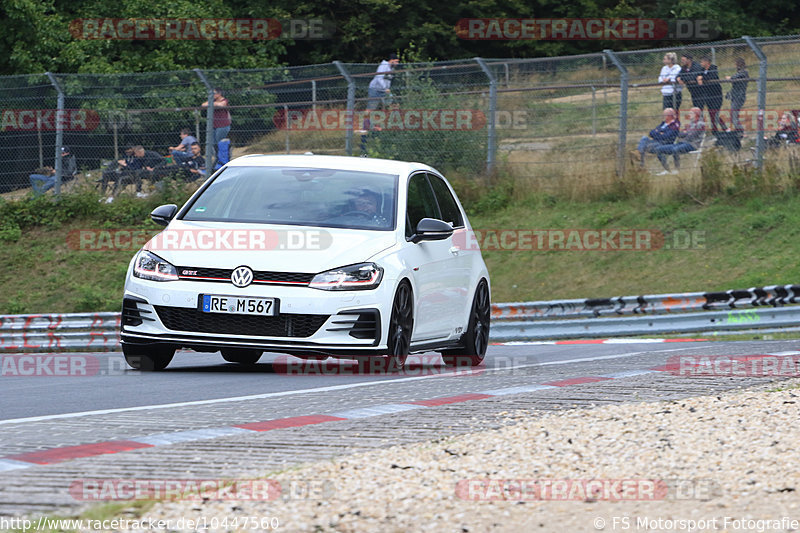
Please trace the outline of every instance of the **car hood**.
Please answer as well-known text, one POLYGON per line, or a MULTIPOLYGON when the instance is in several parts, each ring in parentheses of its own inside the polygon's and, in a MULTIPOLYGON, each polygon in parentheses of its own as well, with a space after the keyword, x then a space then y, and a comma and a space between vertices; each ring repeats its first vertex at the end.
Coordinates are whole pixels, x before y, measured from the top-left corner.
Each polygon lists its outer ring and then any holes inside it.
POLYGON ((169 226, 146 244, 145 248, 176 266, 232 269, 244 264, 255 270, 314 273, 364 261, 395 244, 395 232, 300 226, 188 221, 174 220, 169 226))

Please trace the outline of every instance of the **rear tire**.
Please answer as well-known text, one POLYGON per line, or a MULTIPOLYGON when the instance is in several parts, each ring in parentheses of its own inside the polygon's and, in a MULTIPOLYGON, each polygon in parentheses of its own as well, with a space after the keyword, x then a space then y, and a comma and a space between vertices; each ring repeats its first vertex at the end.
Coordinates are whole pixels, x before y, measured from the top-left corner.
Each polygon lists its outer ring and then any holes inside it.
POLYGON ((160 371, 165 369, 174 357, 175 348, 167 345, 134 345, 122 344, 122 350, 127 364, 135 370, 146 371, 160 371))
POLYGON ((256 364, 264 352, 253 349, 248 349, 232 348, 230 349, 222 349, 221 352, 223 359, 228 362, 241 364, 242 365, 248 366, 256 364))
POLYGON ((491 307, 489 291, 487 283, 483 278, 479 283, 475 293, 469 317, 468 329, 462 337, 463 347, 450 350, 442 351, 442 358, 445 365, 450 366, 478 366, 483 360, 488 347, 491 307))
POLYGON ((410 351, 411 336, 413 331, 413 295, 411 287, 407 281, 402 281, 398 287, 394 298, 387 337, 387 370, 391 372, 401 370, 405 364, 410 351))

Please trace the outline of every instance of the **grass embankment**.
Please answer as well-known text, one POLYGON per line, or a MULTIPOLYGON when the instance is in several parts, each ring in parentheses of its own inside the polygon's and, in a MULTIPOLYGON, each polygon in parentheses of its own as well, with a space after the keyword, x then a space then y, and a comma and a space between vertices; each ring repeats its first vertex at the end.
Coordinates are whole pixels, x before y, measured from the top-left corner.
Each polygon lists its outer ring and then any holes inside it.
MULTIPOLYGON (((492 277, 494 301, 540 300, 693 291, 718 290, 800 282, 800 269, 794 249, 800 227, 800 196, 792 194, 777 196, 758 196, 743 200, 722 195, 705 200, 705 206, 691 200, 666 200, 651 204, 641 198, 576 202, 544 196, 512 200, 496 192, 481 195, 477 201, 470 201, 471 192, 463 191, 475 230, 648 230, 665 235, 667 248, 618 251, 585 251, 572 244, 569 250, 540 250, 534 245, 514 250, 485 249, 484 255, 492 277), (695 235, 696 247, 686 237, 695 235)), ((81 249, 68 239, 71 231, 82 229, 140 229, 155 231, 159 228, 149 221, 148 212, 159 203, 181 202, 187 191, 172 191, 142 200, 120 196, 114 204, 105 204, 91 191, 67 195, 58 206, 47 197, 0 204, 0 314, 118 310, 126 268, 134 250, 94 251, 81 249)), ((497 247, 503 243, 484 236, 482 244, 497 247)))

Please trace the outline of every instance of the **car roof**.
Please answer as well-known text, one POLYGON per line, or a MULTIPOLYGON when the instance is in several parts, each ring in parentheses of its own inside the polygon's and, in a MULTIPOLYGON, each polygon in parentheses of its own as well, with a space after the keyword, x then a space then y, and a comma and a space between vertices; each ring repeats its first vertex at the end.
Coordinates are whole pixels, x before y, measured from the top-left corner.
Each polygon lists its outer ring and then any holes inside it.
POLYGON ((313 168, 340 169, 346 170, 376 172, 401 175, 406 175, 415 170, 435 170, 430 167, 420 163, 361 157, 317 155, 258 155, 247 155, 239 157, 230 161, 226 166, 279 166, 313 168))

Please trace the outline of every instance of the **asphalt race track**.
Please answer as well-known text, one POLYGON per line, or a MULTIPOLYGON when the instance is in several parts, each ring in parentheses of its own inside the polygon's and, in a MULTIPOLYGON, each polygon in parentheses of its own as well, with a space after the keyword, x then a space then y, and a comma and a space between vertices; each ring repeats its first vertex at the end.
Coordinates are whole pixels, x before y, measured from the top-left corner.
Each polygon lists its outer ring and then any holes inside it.
POLYGON ((523 409, 532 412, 645 400, 677 399, 785 379, 779 377, 685 376, 674 370, 674 359, 679 356, 747 356, 799 353, 800 341, 668 342, 642 339, 556 343, 521 343, 491 346, 483 366, 473 369, 446 369, 436 353, 411 358, 405 371, 387 374, 382 368, 343 360, 309 361, 267 353, 255 367, 245 368, 223 361, 219 354, 180 352, 166 371, 146 374, 126 368, 121 353, 3 355, 0 395, 0 516, 71 510, 87 505, 70 497, 67 489, 74 480, 88 477, 251 476, 298 464, 390 445, 431 440, 455 434, 502 426, 500 414, 523 409), (65 361, 43 360, 47 355, 74 358, 65 361))

